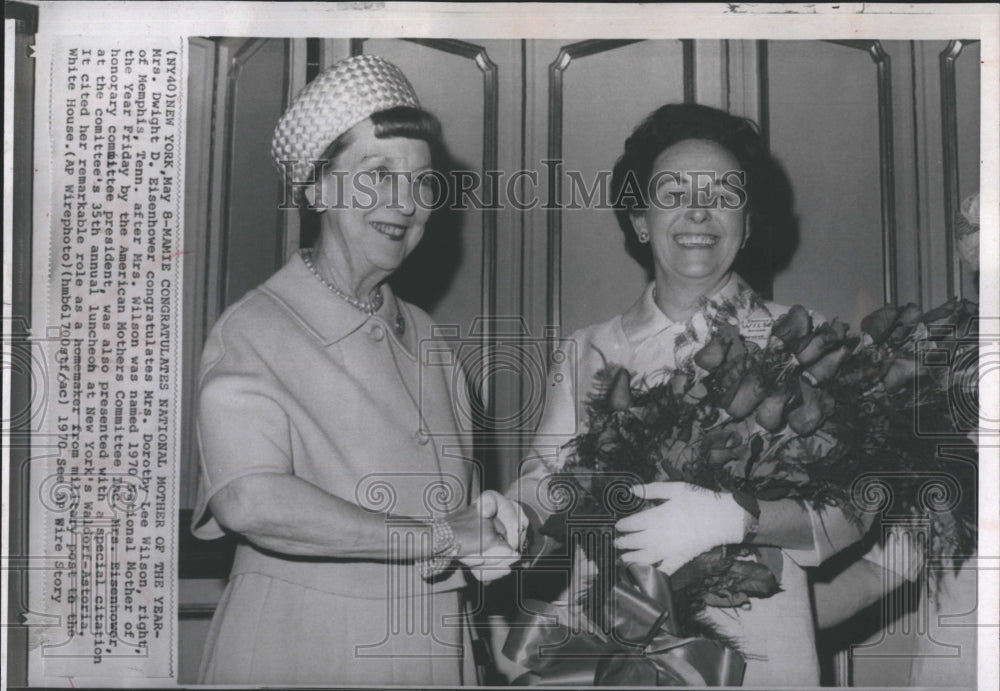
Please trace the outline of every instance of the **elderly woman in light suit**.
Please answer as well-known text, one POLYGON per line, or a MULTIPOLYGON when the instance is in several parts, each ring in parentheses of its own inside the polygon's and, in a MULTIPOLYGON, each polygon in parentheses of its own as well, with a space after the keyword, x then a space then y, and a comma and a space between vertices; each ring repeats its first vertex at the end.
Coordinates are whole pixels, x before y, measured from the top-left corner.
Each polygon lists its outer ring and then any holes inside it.
POLYGON ((193 529, 198 537, 216 538, 229 530, 240 538, 230 579, 213 621, 201 671, 202 683, 259 683, 453 685, 471 682, 467 639, 458 620, 465 565, 485 580, 505 574, 517 556, 523 519, 516 505, 495 492, 478 493, 476 468, 467 453, 442 452, 433 434, 460 439, 450 394, 454 372, 440 366, 419 371, 418 344, 432 326, 427 314, 395 297, 385 282, 421 241, 430 211, 416 199, 413 178, 433 170, 443 149, 437 120, 421 108, 410 84, 396 66, 372 55, 340 61, 311 82, 284 114, 275 131, 272 155, 302 199, 320 214, 320 239, 222 314, 207 340, 200 371, 198 429, 201 457, 200 488, 193 529))

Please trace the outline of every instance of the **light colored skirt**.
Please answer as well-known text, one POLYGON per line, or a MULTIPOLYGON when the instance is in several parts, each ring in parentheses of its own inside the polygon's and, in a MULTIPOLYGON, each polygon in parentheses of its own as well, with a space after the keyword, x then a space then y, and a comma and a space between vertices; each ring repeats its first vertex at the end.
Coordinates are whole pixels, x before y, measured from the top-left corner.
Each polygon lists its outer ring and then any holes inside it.
POLYGON ((231 578, 213 619, 199 676, 201 684, 294 684, 371 686, 410 685, 475 685, 476 679, 465 627, 460 616, 460 597, 457 591, 394 599, 362 599, 327 593, 256 573, 244 573, 231 578))
POLYGON ((808 687, 819 686, 820 681, 814 624, 806 572, 783 553, 782 590, 769 598, 752 600, 749 610, 708 607, 705 615, 720 631, 736 641, 746 656, 747 665, 743 685, 752 688, 808 687))

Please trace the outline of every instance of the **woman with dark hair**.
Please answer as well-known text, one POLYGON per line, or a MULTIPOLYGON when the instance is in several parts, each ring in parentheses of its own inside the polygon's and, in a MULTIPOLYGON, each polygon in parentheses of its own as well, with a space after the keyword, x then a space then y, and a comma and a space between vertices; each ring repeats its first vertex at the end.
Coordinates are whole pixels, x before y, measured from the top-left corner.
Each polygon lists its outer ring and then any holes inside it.
POLYGON ((320 214, 320 234, 313 247, 296 254, 281 270, 226 311, 209 334, 201 365, 198 420, 201 472, 193 529, 198 537, 214 538, 233 531, 240 539, 229 583, 213 619, 200 676, 203 683, 351 685, 453 685, 472 682, 468 640, 461 625, 459 589, 464 587, 463 564, 484 581, 506 574, 517 555, 523 519, 516 505, 495 492, 478 493, 475 463, 454 441, 461 439, 450 395, 457 372, 445 366, 419 370, 418 343, 429 334, 431 321, 423 311, 394 297, 386 282, 420 242, 430 213, 413 180, 432 171, 442 147, 439 122, 420 107, 410 84, 397 67, 376 56, 360 56, 336 64, 309 84, 280 119, 272 145, 273 159, 298 198, 320 214), (449 440, 451 449, 439 448, 434 434, 449 440))
MULTIPOLYGON (((577 361, 561 363, 550 378, 546 408, 533 452, 524 463, 515 498, 523 502, 536 527, 549 514, 547 482, 564 461, 565 447, 555 451, 558 442, 576 434, 595 374, 608 363, 620 365, 651 386, 680 370, 696 378, 706 374, 692 359, 721 321, 735 325, 743 337, 762 346, 767 343, 774 321, 789 309, 758 296, 732 268, 753 229, 768 221, 769 159, 754 122, 711 108, 690 103, 661 106, 635 129, 612 173, 617 215, 631 253, 652 269, 653 279, 633 306, 622 315, 574 333, 577 361)), ((696 556, 723 544, 752 544, 773 572, 780 574, 781 592, 744 608, 708 607, 707 617, 723 633, 736 640, 749 659, 744 683, 749 686, 816 686, 820 679, 805 567, 812 566, 861 538, 864 527, 855 525, 838 509, 803 506, 793 500, 767 501, 746 508, 729 494, 716 494, 682 482, 652 483, 643 488, 646 499, 664 500, 661 504, 619 520, 617 544, 626 562, 653 564, 668 575, 696 556)))
MULTIPOLYGON (((679 205, 682 200, 678 197, 679 183, 671 174, 680 172, 654 167, 660 154, 672 145, 685 140, 699 140, 713 142, 730 152, 740 165, 714 183, 730 197, 719 201, 742 207, 747 230, 743 241, 744 245, 749 241, 754 225, 767 223, 766 219, 775 212, 769 208, 774 180, 772 162, 754 122, 710 107, 694 104, 669 104, 660 108, 638 125, 625 143, 625 149, 614 168, 611 182, 615 212, 628 252, 645 268, 655 271, 651 245, 643 241, 633 226, 631 216, 653 204, 657 206, 679 205), (673 185, 656 194, 656 186, 673 185)), ((700 185, 702 192, 702 203, 711 203, 704 185, 712 182, 710 175, 696 175, 691 182, 695 192, 700 185)), ((713 171, 693 171, 705 174, 713 171)))

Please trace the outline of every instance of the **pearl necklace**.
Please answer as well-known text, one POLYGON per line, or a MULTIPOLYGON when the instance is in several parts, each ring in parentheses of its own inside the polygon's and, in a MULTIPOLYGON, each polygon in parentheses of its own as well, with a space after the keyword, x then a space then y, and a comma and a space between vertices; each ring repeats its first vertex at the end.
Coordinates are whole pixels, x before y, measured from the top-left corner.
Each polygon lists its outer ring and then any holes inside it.
MULTIPOLYGON (((384 299, 380 287, 371 302, 363 302, 341 290, 336 286, 321 276, 313 261, 313 250, 304 248, 300 250, 300 255, 307 268, 320 283, 351 306, 370 316, 374 316, 383 305, 384 299)), ((395 333, 401 337, 405 331, 405 323, 401 311, 397 310, 394 326, 395 333)))
POLYGON ((380 309, 383 304, 383 297, 380 287, 374 298, 369 302, 363 302, 349 295, 321 276, 313 261, 311 249, 303 249, 300 253, 305 264, 310 271, 317 279, 320 283, 339 297, 357 309, 369 315, 373 315, 380 309))

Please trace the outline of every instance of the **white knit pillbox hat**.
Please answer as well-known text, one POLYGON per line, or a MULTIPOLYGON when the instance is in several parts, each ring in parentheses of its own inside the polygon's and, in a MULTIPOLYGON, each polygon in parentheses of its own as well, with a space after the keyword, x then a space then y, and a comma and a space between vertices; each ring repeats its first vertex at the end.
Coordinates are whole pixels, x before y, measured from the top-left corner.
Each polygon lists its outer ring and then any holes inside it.
POLYGON ((293 182, 303 182, 313 179, 313 162, 319 159, 330 144, 352 127, 379 111, 401 106, 420 108, 415 91, 400 69, 383 58, 372 55, 361 55, 342 60, 321 73, 302 90, 282 116, 275 130, 271 148, 272 159, 280 172, 284 170, 283 161, 292 161, 293 182))

